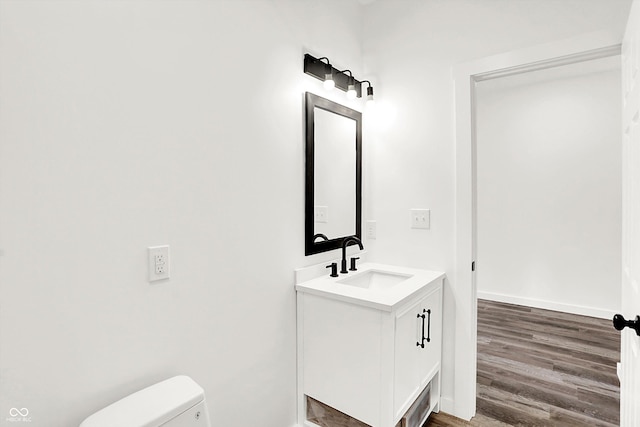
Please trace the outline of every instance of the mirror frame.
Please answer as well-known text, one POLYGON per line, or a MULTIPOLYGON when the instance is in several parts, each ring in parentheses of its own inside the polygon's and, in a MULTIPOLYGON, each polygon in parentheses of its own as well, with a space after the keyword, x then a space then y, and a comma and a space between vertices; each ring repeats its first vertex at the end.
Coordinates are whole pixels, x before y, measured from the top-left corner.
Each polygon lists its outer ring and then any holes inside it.
POLYGON ((306 256, 340 248, 344 239, 354 235, 361 239, 362 217, 362 113, 306 91, 305 101, 306 117, 306 167, 305 190, 305 252, 306 256), (314 157, 315 142, 314 111, 316 107, 356 121, 356 136, 355 141, 356 155, 355 188, 356 192, 355 197, 355 234, 314 242, 314 191, 315 187, 314 176, 315 170, 314 157))

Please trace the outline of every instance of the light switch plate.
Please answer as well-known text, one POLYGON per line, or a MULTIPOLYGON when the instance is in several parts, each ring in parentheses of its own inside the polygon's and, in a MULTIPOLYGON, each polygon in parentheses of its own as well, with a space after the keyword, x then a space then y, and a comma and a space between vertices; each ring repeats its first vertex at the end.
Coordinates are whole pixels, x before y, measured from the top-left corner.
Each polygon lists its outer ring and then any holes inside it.
POLYGON ((167 279, 170 277, 170 267, 169 246, 165 245, 161 246, 148 247, 148 278, 149 282, 167 279))
POLYGON ((430 229, 430 209, 411 209, 411 228, 418 229, 430 229))

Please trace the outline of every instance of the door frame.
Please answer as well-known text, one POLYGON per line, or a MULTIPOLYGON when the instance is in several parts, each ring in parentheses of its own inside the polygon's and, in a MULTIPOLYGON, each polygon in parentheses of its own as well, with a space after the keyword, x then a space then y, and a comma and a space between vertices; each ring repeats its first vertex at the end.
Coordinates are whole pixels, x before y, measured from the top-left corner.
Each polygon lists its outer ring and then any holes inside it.
POLYGON ((456 306, 455 313, 455 331, 454 396, 450 406, 442 410, 469 421, 476 413, 477 333, 477 292, 475 274, 471 267, 476 258, 476 105, 475 84, 480 81, 617 55, 621 52, 621 38, 606 32, 594 32, 572 38, 492 56, 453 66, 455 113, 455 246, 454 277, 451 281, 456 306))

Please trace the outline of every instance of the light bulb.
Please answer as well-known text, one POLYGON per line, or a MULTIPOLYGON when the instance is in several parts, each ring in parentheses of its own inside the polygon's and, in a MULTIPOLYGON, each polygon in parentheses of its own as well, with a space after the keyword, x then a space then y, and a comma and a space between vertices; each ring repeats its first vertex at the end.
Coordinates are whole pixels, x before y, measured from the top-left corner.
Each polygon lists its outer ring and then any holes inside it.
POLYGON ((332 75, 331 73, 327 73, 326 75, 325 73, 325 79, 323 84, 325 89, 327 90, 331 90, 335 87, 335 83, 332 77, 332 75))
POLYGON ((357 97, 357 93, 355 87, 355 85, 349 83, 347 93, 347 98, 350 99, 354 99, 357 97))

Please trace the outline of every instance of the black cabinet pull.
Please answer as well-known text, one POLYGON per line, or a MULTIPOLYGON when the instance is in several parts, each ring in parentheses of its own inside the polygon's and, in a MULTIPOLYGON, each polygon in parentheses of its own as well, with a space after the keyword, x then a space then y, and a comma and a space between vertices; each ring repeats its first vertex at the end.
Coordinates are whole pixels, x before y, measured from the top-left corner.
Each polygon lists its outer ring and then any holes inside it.
MULTIPOLYGON (((431 310, 429 309, 430 310, 426 310, 426 312, 428 316, 428 322, 427 339, 426 337, 427 342, 430 342, 430 324, 431 310)), ((425 312, 424 308, 423 310, 423 314, 425 312)), ((424 333, 423 334, 424 336, 424 333)))
POLYGON ((421 342, 417 342, 416 345, 422 348, 426 347, 425 346, 424 341, 430 342, 430 320, 431 310, 429 309, 430 310, 423 309, 423 313, 421 314, 417 314, 417 318, 421 318, 422 320, 422 335, 421 342), (427 320, 427 335, 425 338, 425 317, 427 320))
POLYGON ((425 324, 425 317, 427 317, 423 314, 417 314, 417 318, 421 318, 422 320, 422 337, 421 342, 416 342, 416 346, 420 346, 418 347, 424 348, 424 340, 425 340, 424 336, 425 324))
POLYGON ((626 320, 621 314, 616 314, 613 318, 613 324, 616 330, 622 331, 626 326, 635 330, 637 335, 640 336, 640 316, 636 316, 634 320, 626 320))

